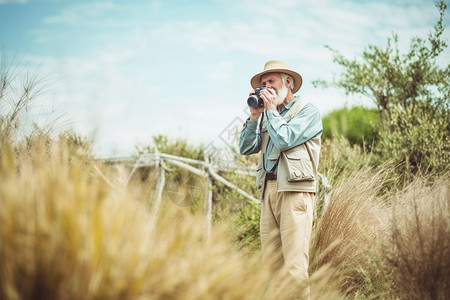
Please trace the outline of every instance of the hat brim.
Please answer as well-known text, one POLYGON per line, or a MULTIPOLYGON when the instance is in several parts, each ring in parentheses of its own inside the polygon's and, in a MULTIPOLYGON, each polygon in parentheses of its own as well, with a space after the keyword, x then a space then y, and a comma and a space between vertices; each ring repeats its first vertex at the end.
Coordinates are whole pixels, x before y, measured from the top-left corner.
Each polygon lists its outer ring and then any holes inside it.
POLYGON ((300 88, 302 85, 302 76, 296 72, 291 70, 285 69, 271 69, 259 73, 253 76, 250 83, 251 83, 252 88, 256 89, 256 88, 260 87, 261 83, 261 77, 266 74, 271 73, 284 73, 289 75, 293 77, 294 81, 294 87, 292 91, 293 94, 297 92, 300 88))

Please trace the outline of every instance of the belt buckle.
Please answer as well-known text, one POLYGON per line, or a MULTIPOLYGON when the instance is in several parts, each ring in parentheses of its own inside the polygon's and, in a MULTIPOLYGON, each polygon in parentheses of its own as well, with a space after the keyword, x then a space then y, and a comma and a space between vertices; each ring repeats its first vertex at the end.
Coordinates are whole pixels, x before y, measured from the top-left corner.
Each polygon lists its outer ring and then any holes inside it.
POLYGON ((269 180, 276 180, 277 178, 277 174, 273 173, 266 173, 266 179, 269 180))

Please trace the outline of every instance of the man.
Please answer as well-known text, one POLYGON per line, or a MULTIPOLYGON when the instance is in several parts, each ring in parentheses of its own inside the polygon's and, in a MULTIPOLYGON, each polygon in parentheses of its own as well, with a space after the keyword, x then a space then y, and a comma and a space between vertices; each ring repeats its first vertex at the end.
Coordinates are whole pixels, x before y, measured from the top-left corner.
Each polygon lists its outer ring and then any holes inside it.
MULTIPOLYGON (((261 191, 261 216, 260 223, 262 254, 263 263, 270 264, 274 273, 274 279, 271 284, 272 293, 277 293, 277 288, 285 290, 286 288, 299 289, 308 277, 309 249, 313 220, 314 198, 317 188, 317 171, 320 149, 320 136, 322 132, 322 123, 319 111, 314 105, 294 95, 302 85, 302 76, 290 69, 286 62, 273 60, 266 63, 263 71, 255 75, 251 80, 251 86, 255 89, 264 85, 266 89, 260 90, 259 96, 263 101, 264 107, 250 108, 250 115, 241 132, 239 144, 241 154, 246 155, 261 152, 257 172, 257 186, 261 191)), ((305 287, 303 296, 309 297, 309 288, 305 287)))

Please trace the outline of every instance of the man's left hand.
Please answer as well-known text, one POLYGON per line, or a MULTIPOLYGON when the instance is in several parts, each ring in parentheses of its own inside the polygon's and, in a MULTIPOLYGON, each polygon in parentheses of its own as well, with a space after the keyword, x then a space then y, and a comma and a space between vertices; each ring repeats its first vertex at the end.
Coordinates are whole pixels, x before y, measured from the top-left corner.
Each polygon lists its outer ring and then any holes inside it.
POLYGON ((260 91, 260 96, 262 100, 263 98, 265 110, 274 109, 278 108, 277 107, 277 95, 274 89, 270 88, 269 89, 265 89, 260 91))

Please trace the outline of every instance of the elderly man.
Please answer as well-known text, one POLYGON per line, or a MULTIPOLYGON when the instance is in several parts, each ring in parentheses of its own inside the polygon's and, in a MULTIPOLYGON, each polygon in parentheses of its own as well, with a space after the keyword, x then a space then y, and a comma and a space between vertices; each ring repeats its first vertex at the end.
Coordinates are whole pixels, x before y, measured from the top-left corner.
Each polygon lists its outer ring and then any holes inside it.
MULTIPOLYGON (((302 77, 282 61, 269 61, 265 64, 264 71, 257 74, 251 79, 251 86, 255 89, 262 86, 267 87, 258 92, 264 106, 250 107, 250 115, 241 132, 239 144, 241 154, 248 155, 260 152, 260 159, 257 168, 257 186, 261 191, 261 214, 260 225, 263 262, 271 265, 274 273, 274 279, 271 285, 272 292, 276 292, 276 286, 280 289, 293 288, 294 290, 301 287, 304 280, 308 278, 309 246, 312 228, 314 203, 314 197, 317 190, 317 171, 320 149, 320 136, 322 132, 322 122, 318 109, 312 104, 294 95, 302 86, 302 77)), ((309 288, 305 287, 303 296, 309 297, 309 288)))

